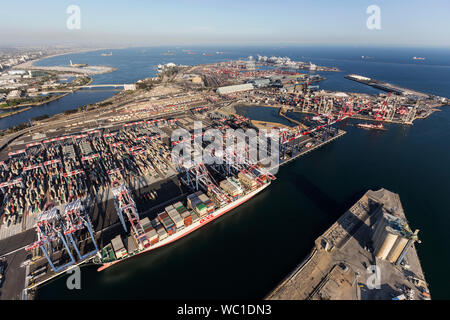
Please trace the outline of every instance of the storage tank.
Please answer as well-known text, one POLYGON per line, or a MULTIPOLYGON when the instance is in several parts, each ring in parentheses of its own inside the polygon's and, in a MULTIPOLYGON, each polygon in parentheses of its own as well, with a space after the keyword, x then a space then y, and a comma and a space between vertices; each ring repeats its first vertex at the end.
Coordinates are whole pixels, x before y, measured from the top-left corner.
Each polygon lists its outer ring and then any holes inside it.
POLYGON ((379 249, 375 252, 376 257, 382 260, 386 259, 386 258, 394 245, 398 237, 398 235, 387 232, 384 234, 386 234, 385 238, 382 244, 379 249))
POLYGON ((395 263, 403 251, 408 242, 408 239, 403 237, 398 237, 398 238, 387 258, 391 263, 395 263))

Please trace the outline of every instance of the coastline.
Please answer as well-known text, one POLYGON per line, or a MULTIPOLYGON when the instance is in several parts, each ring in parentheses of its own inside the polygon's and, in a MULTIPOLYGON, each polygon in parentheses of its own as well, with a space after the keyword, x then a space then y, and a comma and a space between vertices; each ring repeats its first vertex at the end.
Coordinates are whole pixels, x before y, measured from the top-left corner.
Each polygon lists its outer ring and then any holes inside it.
MULTIPOLYGON (((1 109, 6 110, 21 108, 24 107, 23 109, 15 111, 9 112, 3 113, 5 114, 0 114, 0 119, 6 118, 29 110, 34 107, 43 105, 60 99, 66 96, 71 93, 73 93, 81 89, 82 88, 76 88, 71 91, 72 92, 67 92, 57 96, 55 96, 47 100, 42 102, 28 103, 19 105, 12 107, 6 107, 1 109)), ((90 85, 93 81, 92 77, 90 80, 86 85, 90 85)))
POLYGON ((98 48, 96 49, 79 49, 62 53, 53 54, 36 59, 28 61, 18 65, 12 67, 11 69, 15 69, 14 70, 27 67, 28 64, 32 67, 37 67, 33 65, 35 64, 33 63, 39 62, 38 61, 54 57, 69 54, 74 54, 103 50, 111 49, 109 48, 98 48))
POLYGON ((55 54, 51 55, 28 61, 13 67, 10 69, 37 70, 60 72, 79 74, 95 75, 109 73, 118 69, 106 66, 94 66, 80 67, 58 66, 35 66, 34 64, 39 61, 50 58, 70 54, 74 54, 95 51, 105 50, 105 48, 98 48, 94 49, 83 49, 62 53, 55 54))
MULTIPOLYGON (((35 66, 34 64, 39 61, 50 58, 70 54, 75 54, 94 51, 109 50, 112 48, 96 48, 94 49, 82 49, 49 55, 36 59, 28 61, 18 65, 12 67, 11 69, 15 70, 19 69, 34 70, 58 71, 53 68, 60 68, 57 66, 53 66, 45 67, 35 66)), ((77 88, 72 90, 72 92, 67 92, 57 96, 51 98, 42 102, 26 103, 15 106, 5 107, 1 110, 14 110, 20 108, 24 108, 16 111, 6 112, 0 115, 0 120, 29 110, 33 107, 39 106, 55 101, 64 97, 71 93, 78 91, 81 88, 77 88)), ((111 67, 107 67, 108 69, 103 72, 95 73, 92 75, 99 74, 104 74, 113 72, 118 69, 111 67)), ((76 71, 72 70, 65 70, 77 74, 81 73, 76 71)), ((85 85, 90 85, 93 81, 93 78, 91 77, 89 82, 85 85)), ((97 67, 102 67, 100 66, 94 66, 97 67)))

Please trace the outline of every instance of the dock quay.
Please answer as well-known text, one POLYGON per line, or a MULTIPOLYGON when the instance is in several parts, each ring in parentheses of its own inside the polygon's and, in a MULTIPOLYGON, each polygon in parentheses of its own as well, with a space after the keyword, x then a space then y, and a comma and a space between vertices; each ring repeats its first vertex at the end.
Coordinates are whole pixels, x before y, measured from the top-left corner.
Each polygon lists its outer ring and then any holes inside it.
POLYGON ((345 78, 354 81, 388 92, 393 92, 398 94, 407 96, 407 95, 420 97, 423 98, 430 98, 431 95, 421 92, 401 87, 396 85, 362 76, 358 75, 351 74, 345 76, 345 78))
POLYGON ((290 122, 296 124, 296 125, 305 126, 302 123, 296 120, 291 118, 286 115, 286 111, 281 107, 279 110, 279 116, 283 117, 284 118, 290 122))
MULTIPOLYGON (((6 280, 3 284, 2 291, 1 300, 8 300, 33 299, 33 291, 38 287, 50 281, 55 278, 64 274, 75 266, 80 266, 84 265, 90 261, 92 257, 87 258, 62 271, 54 273, 48 266, 47 260, 43 257, 36 259, 30 260, 30 253, 25 251, 25 246, 36 240, 36 233, 34 229, 30 229, 23 232, 7 238, 0 240, 0 256, 5 257, 7 261, 8 265, 6 280)), ((160 181, 133 191, 138 207, 143 209, 140 214, 142 218, 151 216, 160 209, 169 204, 180 200, 187 195, 182 191, 178 191, 177 182, 176 177, 172 177, 167 180, 160 181), (157 201, 149 202, 144 199, 144 195, 150 190, 155 190, 161 193, 157 201), (174 182, 169 186, 170 181, 174 182)), ((122 228, 114 207, 113 200, 108 198, 103 198, 100 202, 95 199, 86 199, 83 203, 94 224, 95 239, 100 247, 108 244, 116 235, 121 233, 122 228)), ((80 253, 84 255, 87 251, 88 239, 83 238, 79 240, 80 253)), ((54 256, 55 261, 63 252, 55 251, 54 256)))
MULTIPOLYGON (((305 148, 304 150, 293 156, 282 160, 280 164, 280 166, 285 165, 296 159, 322 147, 339 138, 346 134, 347 132, 343 130, 338 130, 338 131, 335 136, 333 136, 308 148, 305 148)), ((306 144, 307 142, 308 141, 304 142, 306 144)))
POLYGON ((267 300, 412 300, 430 300, 430 294, 428 288, 414 244, 417 240, 417 231, 412 233, 409 227, 398 195, 385 189, 374 191, 370 190, 342 216, 322 235, 316 239, 314 247, 308 257, 301 263, 272 291, 266 296, 267 300), (390 228, 393 221, 402 224, 402 232, 395 232, 390 228), (394 235, 399 237, 389 238, 394 235))

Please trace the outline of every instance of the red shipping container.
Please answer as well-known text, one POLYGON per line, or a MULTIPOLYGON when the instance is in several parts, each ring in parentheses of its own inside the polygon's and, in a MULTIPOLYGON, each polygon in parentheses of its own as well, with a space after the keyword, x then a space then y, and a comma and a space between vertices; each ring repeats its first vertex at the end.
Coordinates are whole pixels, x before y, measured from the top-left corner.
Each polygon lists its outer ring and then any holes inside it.
POLYGON ((189 216, 185 218, 184 221, 185 226, 188 226, 192 224, 192 216, 189 216))

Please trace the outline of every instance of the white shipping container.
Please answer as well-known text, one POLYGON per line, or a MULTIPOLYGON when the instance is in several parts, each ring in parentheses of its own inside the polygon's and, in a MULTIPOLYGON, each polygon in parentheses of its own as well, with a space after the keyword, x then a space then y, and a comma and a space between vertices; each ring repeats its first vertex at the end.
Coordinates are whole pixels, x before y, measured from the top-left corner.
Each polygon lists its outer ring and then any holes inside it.
POLYGON ((119 234, 118 236, 117 236, 111 240, 111 243, 113 248, 115 252, 120 252, 120 250, 124 248, 124 245, 122 240, 119 234))
POLYGON ((172 206, 176 209, 180 207, 184 207, 184 205, 180 202, 178 202, 176 203, 172 206))
POLYGON ((142 226, 146 225, 150 223, 150 221, 148 217, 145 218, 140 221, 142 226))
POLYGON ((167 213, 174 222, 177 227, 178 228, 183 225, 184 227, 184 222, 180 214, 176 210, 172 210, 167 213))
POLYGON ((151 241, 152 241, 159 238, 158 234, 155 229, 153 229, 149 230, 146 234, 147 238, 151 241))
POLYGON ((203 202, 205 203, 206 202, 209 200, 210 200, 206 195, 202 193, 198 198, 203 202))
POLYGON ((220 184, 220 187, 226 192, 232 196, 237 196, 239 193, 239 191, 237 187, 227 180, 223 180, 220 184))
POLYGON ((165 210, 168 214, 169 212, 170 211, 176 209, 172 206, 174 205, 171 205, 166 207, 165 206, 165 210))

